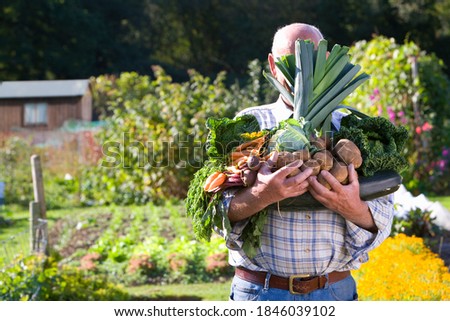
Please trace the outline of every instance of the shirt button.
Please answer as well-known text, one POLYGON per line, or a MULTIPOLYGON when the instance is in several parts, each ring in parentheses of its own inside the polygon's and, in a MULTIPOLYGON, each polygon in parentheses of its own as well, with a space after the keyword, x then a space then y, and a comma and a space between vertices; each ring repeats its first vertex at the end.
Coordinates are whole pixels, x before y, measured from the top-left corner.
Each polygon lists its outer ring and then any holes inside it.
POLYGON ((305 252, 308 253, 310 252, 310 249, 305 249, 305 252))
POLYGON ((312 217, 308 214, 306 214, 306 219, 310 220, 311 218, 312 217))

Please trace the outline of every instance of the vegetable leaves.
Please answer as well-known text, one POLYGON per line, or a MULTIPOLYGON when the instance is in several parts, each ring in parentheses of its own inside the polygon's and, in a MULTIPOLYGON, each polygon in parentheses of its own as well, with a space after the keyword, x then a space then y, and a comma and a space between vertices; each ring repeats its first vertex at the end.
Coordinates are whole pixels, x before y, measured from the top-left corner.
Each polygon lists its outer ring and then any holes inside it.
POLYGON ((302 124, 297 121, 293 119, 289 119, 282 122, 281 121, 274 134, 271 138, 269 144, 269 148, 274 148, 278 151, 292 151, 290 152, 301 150, 309 146, 309 136, 304 130, 302 124))
POLYGON ((223 159, 231 150, 245 141, 241 134, 256 132, 260 131, 260 126, 255 116, 251 115, 244 115, 233 119, 225 118, 208 118, 206 125, 209 130, 209 133, 206 144, 207 154, 210 158, 223 159))
POLYGON ((334 140, 338 140, 342 138, 346 138, 354 142, 360 150, 363 160, 362 166, 359 169, 364 176, 371 176, 377 172, 383 170, 393 170, 399 173, 407 168, 408 164, 405 158, 402 154, 402 150, 408 138, 408 132, 406 128, 402 126, 396 126, 384 117, 368 117, 360 119, 353 115, 349 115, 342 119, 340 130, 334 135, 334 140))

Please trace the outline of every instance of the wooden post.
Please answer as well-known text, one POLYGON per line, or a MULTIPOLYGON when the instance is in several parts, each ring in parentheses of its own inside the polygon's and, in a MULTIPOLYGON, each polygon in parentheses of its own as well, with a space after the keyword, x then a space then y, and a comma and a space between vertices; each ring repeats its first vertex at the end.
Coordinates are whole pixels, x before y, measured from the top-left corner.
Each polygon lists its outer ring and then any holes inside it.
MULTIPOLYGON (((42 228, 39 229, 40 232, 38 236, 36 233, 37 229, 36 228, 38 226, 39 220, 47 221, 46 212, 46 208, 44 190, 43 178, 41 164, 39 155, 31 155, 31 161, 33 184, 34 195, 35 201, 30 203, 31 220, 34 220, 33 215, 37 217, 36 222, 32 228, 34 228, 31 232, 31 238, 34 238, 32 250, 35 251, 40 249, 38 245, 40 241, 39 237, 46 237, 48 236, 46 223, 42 228), (33 214, 33 212, 37 213, 38 214, 33 214)), ((49 243, 47 239, 46 241, 45 254, 49 255, 49 243)))
POLYGON ((46 208, 44 191, 43 178, 41 164, 39 155, 32 155, 31 158, 32 173, 33 183, 34 194, 35 202, 39 202, 40 212, 40 218, 46 219, 46 208))
POLYGON ((37 248, 36 231, 38 224, 38 220, 40 215, 40 211, 39 204, 38 202, 33 201, 29 203, 30 217, 30 249, 32 253, 36 252, 37 248))

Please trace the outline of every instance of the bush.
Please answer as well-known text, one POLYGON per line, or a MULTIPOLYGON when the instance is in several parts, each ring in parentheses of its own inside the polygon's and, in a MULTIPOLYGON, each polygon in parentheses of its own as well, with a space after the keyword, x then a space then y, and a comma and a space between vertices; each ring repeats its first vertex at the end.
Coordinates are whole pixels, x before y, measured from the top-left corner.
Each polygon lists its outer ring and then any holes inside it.
POLYGON ((56 148, 32 146, 30 148, 30 139, 15 136, 2 137, 0 141, 0 181, 5 182, 5 199, 7 204, 16 204, 24 207, 28 207, 30 201, 34 199, 33 192, 33 187, 30 157, 34 154, 41 155, 41 165, 43 173, 45 197, 47 209, 57 209, 67 207, 71 207, 80 205, 79 198, 79 180, 75 177, 68 179, 65 176, 69 167, 72 172, 77 170, 75 165, 67 159, 61 159, 64 154, 76 153, 72 150, 70 153, 70 146, 66 146, 65 150, 58 151, 56 148), (53 168, 56 163, 59 168, 53 168))
POLYGON ((34 256, 27 257, 18 259, 11 267, 5 268, 1 271, 0 278, 0 284, 2 284, 0 291, 0 299, 9 301, 18 300, 24 301, 28 300, 43 301, 84 301, 129 300, 129 295, 119 287, 109 282, 106 277, 89 275, 77 269, 66 266, 59 267, 57 261, 50 257, 34 256))
POLYGON ((359 295, 361 300, 450 300, 450 274, 442 259, 428 249, 421 238, 407 236, 403 234, 396 235, 398 236, 388 238, 381 246, 371 252, 369 261, 362 265, 361 269, 352 273, 357 282, 359 295))
POLYGON ((450 129, 450 110, 447 105, 450 98, 450 82, 444 71, 445 67, 442 61, 433 54, 423 52, 417 45, 410 41, 406 41, 402 44, 398 44, 393 40, 382 36, 378 36, 369 41, 359 41, 351 49, 354 63, 360 64, 363 70, 371 76, 370 80, 361 86, 345 100, 345 104, 354 106, 371 115, 378 115, 386 117, 396 124, 402 124, 409 128, 411 139, 404 152, 412 166, 404 173, 404 181, 407 188, 415 194, 423 192, 447 195, 450 191, 450 176, 449 157, 450 137, 448 133, 450 129))
POLYGON ((439 227, 433 222, 436 218, 431 217, 433 212, 429 210, 423 210, 419 208, 414 208, 407 212, 405 217, 399 217, 395 216, 393 222, 392 228, 391 235, 396 235, 401 233, 409 236, 426 237, 435 236, 438 231, 439 231, 439 227))
POLYGON ((167 198, 184 198, 193 175, 201 166, 205 158, 204 145, 208 131, 205 125, 207 117, 233 117, 238 110, 257 104, 266 94, 267 83, 261 84, 261 65, 257 62, 251 62, 249 71, 251 78, 248 84, 242 88, 237 83, 227 88, 225 72, 220 73, 213 80, 194 71, 189 72, 189 80, 183 83, 174 83, 161 67, 153 67, 154 79, 134 73, 122 73, 119 78, 103 76, 97 78, 94 87, 96 108, 100 110, 107 124, 98 136, 98 142, 102 145, 103 157, 98 167, 86 171, 83 176, 82 189, 83 202, 87 204, 97 203, 104 204, 144 204, 148 202, 156 203, 167 198))
POLYGON ((18 204, 24 206, 28 206, 29 202, 33 199, 33 192, 31 171, 30 158, 33 153, 31 151, 29 142, 19 137, 9 136, 11 137, 4 137, 2 141, 0 141, 0 181, 5 182, 5 200, 7 204, 18 204))

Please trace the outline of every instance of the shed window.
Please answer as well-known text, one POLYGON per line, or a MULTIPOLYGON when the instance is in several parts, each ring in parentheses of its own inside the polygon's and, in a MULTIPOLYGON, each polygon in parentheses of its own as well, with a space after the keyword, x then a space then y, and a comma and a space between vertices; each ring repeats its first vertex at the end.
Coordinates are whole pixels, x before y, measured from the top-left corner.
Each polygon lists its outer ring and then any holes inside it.
POLYGON ((25 125, 38 125, 47 124, 47 103, 27 103, 25 104, 24 115, 24 121, 25 125))

